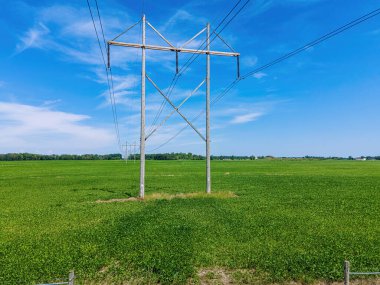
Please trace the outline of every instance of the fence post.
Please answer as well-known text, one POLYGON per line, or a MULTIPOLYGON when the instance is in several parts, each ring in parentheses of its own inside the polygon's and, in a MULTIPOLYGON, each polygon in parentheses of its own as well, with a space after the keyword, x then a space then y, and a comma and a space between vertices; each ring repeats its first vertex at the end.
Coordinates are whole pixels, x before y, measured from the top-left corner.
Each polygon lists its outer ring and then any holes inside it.
POLYGON ((69 274, 69 281, 68 285, 74 285, 74 281, 75 277, 74 270, 71 270, 69 274))
POLYGON ((350 271, 350 265, 349 261, 344 261, 344 285, 349 285, 350 271))

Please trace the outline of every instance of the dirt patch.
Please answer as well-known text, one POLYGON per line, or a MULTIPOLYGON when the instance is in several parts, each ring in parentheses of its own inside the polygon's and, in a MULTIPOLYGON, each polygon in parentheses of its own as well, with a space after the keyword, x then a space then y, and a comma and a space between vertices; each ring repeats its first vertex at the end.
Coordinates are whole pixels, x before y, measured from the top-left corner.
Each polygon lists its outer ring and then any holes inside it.
POLYGON ((194 193, 182 193, 174 194, 158 193, 154 193, 147 195, 146 195, 145 199, 148 200, 157 200, 161 199, 168 200, 176 199, 197 198, 217 198, 221 199, 226 198, 232 198, 237 197, 237 195, 231 192, 219 192, 207 194, 207 193, 200 192, 196 192, 194 193))
POLYGON ((213 269, 203 269, 199 270, 198 274, 199 280, 201 285, 211 285, 217 284, 226 285, 233 284, 231 279, 230 272, 222 268, 215 268, 213 269))
POLYGON ((146 195, 144 199, 134 197, 124 198, 118 198, 106 200, 100 200, 94 201, 97 203, 108 203, 127 202, 140 201, 163 200, 181 199, 202 198, 210 198, 223 199, 239 197, 237 195, 232 192, 218 192, 209 194, 200 192, 198 193, 182 193, 176 194, 158 193, 154 193, 146 195))
MULTIPOLYGON (((190 281, 189 284, 212 285, 232 285, 239 284, 262 285, 303 285, 307 284, 314 285, 343 285, 343 282, 319 281, 312 283, 290 281, 278 283, 274 283, 269 281, 270 279, 268 274, 256 272, 254 269, 237 269, 215 268, 209 268, 205 269, 200 269, 197 274, 198 279, 197 282, 190 281)), ((362 279, 350 280, 350 285, 380 285, 380 277, 375 279, 362 279)))
POLYGON ((134 197, 130 197, 128 198, 111 199, 107 200, 97 200, 94 202, 99 203, 108 203, 125 202, 135 201, 142 200, 134 197))

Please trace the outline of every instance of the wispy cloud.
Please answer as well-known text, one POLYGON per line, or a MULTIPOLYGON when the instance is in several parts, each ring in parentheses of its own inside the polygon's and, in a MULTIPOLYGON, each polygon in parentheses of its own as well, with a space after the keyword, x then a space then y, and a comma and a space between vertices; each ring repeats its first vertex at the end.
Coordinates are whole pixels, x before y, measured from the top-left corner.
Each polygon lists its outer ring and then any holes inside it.
POLYGON ((180 9, 176 11, 176 12, 173 16, 168 19, 164 24, 160 26, 160 30, 165 31, 166 31, 170 28, 174 28, 179 26, 178 25, 182 22, 190 22, 202 24, 204 24, 208 21, 206 19, 202 17, 198 17, 191 13, 183 9, 180 9))
POLYGON ((263 72, 256 72, 258 73, 254 73, 253 76, 254 78, 259 79, 260 79, 267 76, 267 74, 263 72))
MULTIPOLYGON (((35 20, 36 24, 22 35, 16 49, 19 52, 32 48, 50 51, 54 51, 54 55, 61 60, 83 65, 93 76, 86 77, 103 85, 104 89, 98 95, 105 99, 99 107, 109 107, 111 103, 107 87, 107 80, 92 22, 87 9, 66 5, 54 5, 37 10, 35 20)), ((133 135, 138 139, 138 125, 140 105, 140 91, 139 86, 140 76, 128 71, 128 76, 121 76, 119 71, 133 70, 140 60, 138 49, 126 52, 126 48, 112 47, 111 52, 111 61, 114 72, 114 89, 115 103, 119 105, 117 111, 125 116, 118 118, 121 125, 130 124, 133 135), (120 112, 119 108, 126 112, 120 112)), ((173 44, 184 43, 183 31, 190 38, 204 26, 206 19, 193 14, 185 9, 179 9, 170 19, 162 24, 151 22, 159 31, 165 34, 173 44), (179 24, 181 28, 181 36, 177 30, 179 24)), ((86 128, 92 128, 85 124, 90 118, 81 116, 70 122, 70 117, 64 117, 66 122, 57 122, 57 124, 68 127, 64 129, 72 129, 73 133, 66 135, 63 129, 51 130, 48 140, 54 141, 55 146, 55 137, 64 136, 66 143, 69 135, 81 141, 86 139, 78 137, 81 133, 86 134, 86 128)), ((103 23, 107 39, 119 33, 132 22, 127 14, 113 13, 105 8, 102 12, 103 23)), ((173 70, 175 67, 173 54, 148 52, 147 60, 155 65, 154 71, 173 70)), ((157 144, 165 140, 183 125, 182 119, 175 114, 170 126, 165 125, 151 141, 151 143, 157 144)), ((59 101, 45 101, 41 107, 28 106, 32 109, 25 110, 26 114, 30 114, 33 110, 37 113, 45 114, 47 118, 41 118, 42 121, 54 121, 59 112, 53 110, 52 107, 57 105, 59 101), (51 120, 47 117, 53 116, 51 120)), ((162 96, 155 94, 147 97, 147 123, 151 122, 162 101, 162 96)), ((176 105, 191 91, 184 88, 176 88, 173 92, 173 101, 176 105)), ((127 33, 125 40, 132 42, 140 42, 139 27, 127 33)), ((189 47, 198 48, 206 36, 202 35, 193 41, 189 47)), ((186 104, 183 111, 186 115, 196 111, 192 104, 186 104)), ((41 129, 49 129, 44 123, 39 129, 37 125, 32 128, 38 133, 41 129)), ((169 105, 164 111, 165 116, 171 110, 169 105)), ((22 124, 12 119, 13 124, 24 125, 24 120, 22 124)), ((250 63, 254 66, 256 60, 253 56, 250 63)), ((25 139, 11 132, 14 138, 25 139)), ((94 133, 106 130, 94 128, 94 133)), ((102 137, 112 137, 112 128, 111 133, 102 137)), ((257 78, 262 78, 266 74, 260 74, 257 78)), ((183 62, 187 57, 182 56, 183 62)), ((18 145, 23 145, 22 140, 18 145)), ((165 86, 159 86, 165 90, 165 86)), ((226 121, 231 119, 232 114, 226 121)), ((74 143, 71 145, 82 145, 74 143)), ((202 93, 198 91, 196 95, 202 93)))
MULTIPOLYGON (((31 48, 35 48, 47 50, 53 50, 66 60, 69 60, 78 63, 94 65, 102 65, 103 63, 100 57, 100 53, 93 25, 87 9, 65 5, 52 5, 52 6, 41 8, 36 12, 35 20, 36 24, 19 37, 19 42, 16 46, 16 54, 31 48)), ((103 17, 105 33, 106 37, 116 35, 124 25, 128 25, 129 17, 126 13, 118 15, 123 18, 124 22, 120 22, 119 17, 112 17, 105 9, 103 17)), ((135 61, 135 57, 131 56, 131 53, 123 53, 123 56, 116 51, 112 58, 115 65, 126 60, 135 61)), ((131 31, 130 36, 135 38, 139 31, 131 31)), ((100 24, 96 21, 99 34, 100 32, 100 24)))
POLYGON ((53 100, 45 100, 42 105, 42 106, 46 107, 50 107, 55 106, 63 101, 60 99, 55 99, 53 100))
POLYGON ((214 121, 218 124, 222 122, 224 124, 220 124, 220 128, 222 128, 232 124, 241 124, 250 122, 255 121, 264 116, 272 112, 276 106, 283 103, 288 102, 288 100, 266 100, 261 102, 241 104, 234 107, 227 108, 223 107, 219 109, 213 111, 212 115, 216 118, 212 121, 214 121))
POLYGON ((6 82, 4 81, 0 81, 0 88, 5 86, 6 84, 6 82))
POLYGON ((45 48, 44 45, 45 41, 44 37, 48 35, 50 31, 43 23, 39 23, 38 25, 34 27, 29 29, 25 34, 20 37, 20 42, 17 44, 15 54, 20 53, 30 48, 41 48, 41 49, 45 48))
POLYGON ((250 113, 242 115, 235 116, 230 122, 230 123, 235 124, 241 124, 246 123, 257 120, 259 117, 263 116, 263 113, 257 112, 252 112, 254 113, 250 113))
POLYGON ((85 123, 91 118, 86 115, 75 114, 52 110, 51 108, 14 103, 0 102, 0 119, 2 127, 2 135, 0 138, 0 149, 5 152, 8 151, 24 151, 48 153, 49 152, 67 152, 76 153, 96 151, 100 149, 105 149, 115 145, 115 140, 111 131, 105 128, 95 127, 85 123))
MULTIPOLYGON (((28 49, 33 48, 50 51, 53 51, 61 60, 83 65, 90 72, 96 76, 87 77, 104 85, 106 89, 107 83, 104 63, 102 59, 94 29, 88 10, 81 7, 77 7, 66 5, 52 5, 52 6, 41 8, 36 13, 35 20, 38 24, 32 27, 19 37, 19 43, 17 44, 15 54, 18 54, 28 49)), ((122 105, 137 106, 136 100, 132 98, 135 93, 132 87, 136 87, 136 82, 137 78, 135 75, 123 76, 118 76, 116 71, 113 76, 115 91, 115 102, 122 105)), ((110 38, 120 33, 122 29, 132 23, 129 18, 128 14, 113 11, 109 9, 104 9, 102 14, 103 24, 106 39, 110 38)), ((140 61, 139 49, 126 51, 126 48, 115 47, 111 47, 111 64, 114 69, 124 71, 133 69, 134 65, 140 61)), ((168 62, 172 61, 173 56, 168 53, 147 53, 147 60, 153 63, 160 63, 160 68, 173 69, 174 66, 166 66, 168 62)), ((130 42, 140 42, 139 30, 137 26, 125 35, 130 42)), ((108 91, 104 90, 100 95, 105 98, 104 105, 109 105, 110 101, 108 91)), ((195 18, 190 14, 187 15, 184 11, 171 20, 177 21, 182 17, 195 18)), ((99 23, 95 20, 99 34, 100 28, 99 23)), ((106 57, 104 49, 102 54, 106 57)))
MULTIPOLYGON (((129 75, 123 76, 117 75, 113 75, 113 95, 116 102, 113 103, 128 106, 130 110, 137 111, 139 108, 138 90, 138 86, 140 79, 137 75, 129 75)), ((93 70, 96 75, 95 81, 104 85, 107 85, 107 78, 105 70, 100 68, 93 70)), ((103 108, 112 104, 110 96, 110 91, 108 87, 100 94, 104 99, 104 101, 99 107, 103 108)))

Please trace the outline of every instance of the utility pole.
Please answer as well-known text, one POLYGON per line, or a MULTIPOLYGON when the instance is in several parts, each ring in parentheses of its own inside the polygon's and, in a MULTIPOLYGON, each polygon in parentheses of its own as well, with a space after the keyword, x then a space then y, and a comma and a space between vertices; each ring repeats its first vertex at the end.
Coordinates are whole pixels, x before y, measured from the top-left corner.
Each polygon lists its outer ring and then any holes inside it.
POLYGON ((141 81, 141 118, 140 141, 140 193, 139 197, 143 199, 145 194, 145 93, 146 85, 145 87, 146 69, 146 46, 145 48, 146 40, 146 18, 143 14, 142 21, 142 47, 141 45, 142 53, 142 58, 141 81))
POLYGON ((128 159, 128 142, 127 140, 125 145, 123 145, 125 148, 125 159, 127 165, 128 159))
POLYGON ((126 141, 126 144, 121 146, 125 147, 125 157, 126 165, 130 156, 132 160, 132 155, 135 164, 136 156, 136 147, 137 145, 135 141, 133 144, 128 144, 128 141, 126 141))
POLYGON ((136 157, 136 142, 134 142, 133 147, 133 155, 134 163, 135 165, 136 157))
MULTIPOLYGON (((145 141, 156 131, 158 127, 162 126, 173 113, 178 113, 184 120, 199 136, 206 144, 206 192, 211 194, 211 167, 210 132, 210 59, 211 55, 235 57, 237 59, 238 75, 239 77, 239 59, 240 53, 234 52, 214 51, 210 50, 210 42, 211 33, 209 24, 184 44, 180 47, 176 47, 169 42, 152 24, 147 21, 144 14, 142 18, 142 43, 132 43, 116 41, 120 36, 124 34, 139 23, 140 21, 134 24, 112 40, 108 41, 108 67, 110 67, 110 45, 116 46, 134 48, 141 48, 142 52, 141 83, 141 116, 140 139, 140 198, 144 198, 145 192, 145 141), (206 79, 201 82, 180 104, 175 105, 169 98, 155 83, 146 73, 146 49, 175 52, 176 56, 176 69, 178 74, 178 53, 202 54, 206 55, 206 79), (174 110, 152 131, 146 135, 145 132, 145 100, 146 78, 149 81, 171 106, 174 110), (206 81, 206 137, 185 117, 179 109, 206 81), (162 46, 146 44, 146 24, 162 39, 169 45, 167 46, 162 46), (185 47, 201 34, 206 32, 206 43, 207 45, 205 49, 189 49, 185 47)), ((215 35, 224 41, 214 30, 215 35)))
POLYGON ((211 193, 211 165, 210 154, 211 156, 210 149, 210 52, 210 25, 208 22, 207 27, 207 50, 208 52, 206 56, 206 191, 207 193, 211 193))

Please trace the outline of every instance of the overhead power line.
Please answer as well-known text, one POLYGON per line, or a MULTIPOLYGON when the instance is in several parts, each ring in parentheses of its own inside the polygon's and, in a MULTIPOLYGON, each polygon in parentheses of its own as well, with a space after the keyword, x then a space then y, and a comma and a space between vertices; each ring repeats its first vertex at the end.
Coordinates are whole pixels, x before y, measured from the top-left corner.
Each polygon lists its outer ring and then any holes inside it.
POLYGON ((288 53, 283 56, 272 61, 242 76, 242 80, 259 72, 271 66, 287 59, 299 53, 317 45, 322 42, 326 41, 326 40, 339 34, 355 26, 380 14, 380 8, 379 8, 356 19, 328 33, 313 41, 308 43, 301 47, 293 51, 288 53))
MULTIPOLYGON (((116 102, 114 94, 114 87, 112 71, 110 68, 108 69, 100 39, 98 31, 96 25, 91 7, 89 0, 86 0, 91 17, 94 29, 96 34, 97 40, 104 66, 105 66, 107 83, 108 87, 109 96, 112 110, 113 116, 114 125, 117 138, 118 145, 121 151, 122 151, 120 135, 118 120, 118 117, 116 109, 116 102)), ((97 12, 101 29, 102 36, 105 47, 105 49, 107 48, 107 44, 105 38, 104 31, 102 23, 98 5, 97 0, 95 0, 97 12)))
MULTIPOLYGON (((239 82, 248 78, 272 66, 282 62, 296 55, 329 39, 370 19, 380 14, 380 7, 360 17, 355 19, 348 23, 308 43, 284 55, 261 66, 245 74, 241 77, 233 81, 216 97, 212 100, 211 105, 212 106, 216 104, 219 101, 233 89, 239 82)), ((154 149, 150 150, 150 152, 157 150, 170 142, 182 133, 187 127, 187 125, 181 129, 173 136, 163 143, 154 149)), ((205 113, 202 111, 190 121, 192 122, 195 121, 205 113)))
POLYGON ((98 1, 96 0, 95 0, 97 12, 98 17, 101 29, 103 39, 104 43, 105 49, 107 49, 107 43, 106 43, 104 31, 103 26, 101 19, 101 18, 98 5, 98 1))

